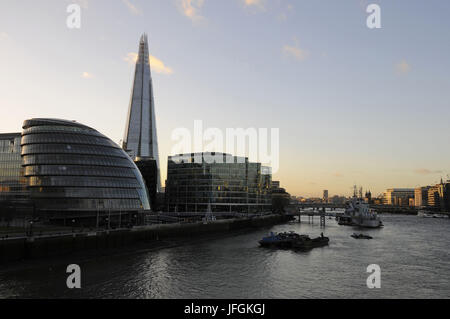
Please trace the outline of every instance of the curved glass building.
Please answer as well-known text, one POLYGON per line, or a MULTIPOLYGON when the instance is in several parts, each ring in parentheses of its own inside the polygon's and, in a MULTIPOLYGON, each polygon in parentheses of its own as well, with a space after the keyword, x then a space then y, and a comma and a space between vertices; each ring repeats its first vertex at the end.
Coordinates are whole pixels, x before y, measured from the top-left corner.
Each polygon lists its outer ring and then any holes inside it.
POLYGON ((78 216, 92 216, 92 212, 112 212, 132 210, 145 210, 150 209, 150 205, 145 184, 138 169, 130 157, 116 144, 104 135, 89 127, 73 121, 54 119, 32 119, 24 121, 21 142, 21 150, 22 162, 30 196, 39 211, 53 212, 53 218, 59 218, 58 214, 66 214, 70 211, 78 212, 78 216))

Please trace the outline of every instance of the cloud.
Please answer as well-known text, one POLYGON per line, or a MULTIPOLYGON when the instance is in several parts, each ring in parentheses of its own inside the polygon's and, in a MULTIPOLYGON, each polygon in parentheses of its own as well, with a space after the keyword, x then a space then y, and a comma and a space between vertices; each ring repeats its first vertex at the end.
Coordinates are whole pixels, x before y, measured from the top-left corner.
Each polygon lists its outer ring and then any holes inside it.
MULTIPOLYGON (((164 62, 154 56, 150 55, 149 57, 149 61, 152 71, 156 72, 157 73, 164 74, 168 75, 173 74, 173 69, 170 67, 166 66, 164 62)), ((127 54, 128 55, 124 58, 124 62, 125 61, 133 65, 134 65, 137 60, 138 54, 134 52, 131 52, 127 54)))
POLYGON ((86 9, 87 9, 89 4, 88 1, 89 0, 76 0, 75 2, 80 5, 81 8, 86 9))
POLYGON ((9 37, 8 33, 4 32, 0 32, 0 40, 4 40, 9 38, 9 37))
POLYGON ((285 56, 289 56, 294 58, 297 60, 302 61, 304 60, 309 56, 309 52, 299 47, 298 39, 294 39, 295 44, 293 46, 291 45, 284 45, 282 49, 282 50, 285 56))
POLYGON ((130 12, 135 15, 142 15, 142 11, 133 4, 128 0, 122 0, 122 1, 127 7, 130 12))
POLYGON ((425 175, 434 174, 441 174, 442 172, 441 170, 437 170, 433 171, 425 168, 420 168, 413 171, 417 174, 425 175))
POLYGON ((200 11, 204 4, 205 0, 178 0, 178 7, 181 13, 190 19, 195 22, 198 21, 204 20, 204 18, 200 13, 200 11))
POLYGON ((343 177, 343 175, 341 173, 337 172, 338 173, 334 173, 333 176, 338 177, 343 177))
POLYGON ((93 78, 93 74, 90 73, 85 71, 85 72, 82 73, 82 77, 86 79, 88 79, 93 78))
POLYGON ((261 9, 265 9, 265 0, 241 0, 243 3, 245 7, 252 7, 261 9))
POLYGON ((411 70, 411 66, 404 60, 403 59, 400 63, 396 64, 395 68, 397 72, 397 73, 401 74, 405 74, 409 72, 411 70))

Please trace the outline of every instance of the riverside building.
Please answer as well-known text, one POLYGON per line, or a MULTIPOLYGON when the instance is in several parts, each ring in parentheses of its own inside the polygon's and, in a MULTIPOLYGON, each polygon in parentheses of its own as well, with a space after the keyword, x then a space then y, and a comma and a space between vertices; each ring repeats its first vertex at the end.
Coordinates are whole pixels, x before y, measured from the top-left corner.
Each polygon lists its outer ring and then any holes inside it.
POLYGON ((166 206, 169 211, 188 212, 206 212, 210 207, 212 211, 225 211, 245 213, 251 213, 267 211, 271 211, 271 169, 258 163, 251 162, 246 158, 223 153, 204 153, 182 154, 168 157, 168 166, 166 186, 166 206))

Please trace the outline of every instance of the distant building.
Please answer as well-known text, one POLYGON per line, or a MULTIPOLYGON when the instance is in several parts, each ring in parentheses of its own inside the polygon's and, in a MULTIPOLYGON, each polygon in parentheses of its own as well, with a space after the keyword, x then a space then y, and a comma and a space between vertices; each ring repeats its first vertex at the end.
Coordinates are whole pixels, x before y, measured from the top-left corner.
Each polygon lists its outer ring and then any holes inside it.
POLYGON ((414 198, 414 194, 415 190, 414 189, 406 188, 390 188, 392 189, 387 189, 385 193, 384 194, 383 204, 387 205, 402 206, 409 206, 409 200, 410 198, 414 198))
POLYGON ((347 200, 347 198, 343 196, 340 196, 336 195, 331 198, 331 203, 335 205, 341 205, 345 204, 345 203, 347 200))
POLYGON ((168 169, 166 185, 166 199, 168 211, 191 212, 206 212, 209 206, 214 211, 250 212, 271 211, 271 169, 258 163, 252 163, 245 157, 239 157, 217 152, 208 153, 204 152, 183 154, 168 157, 168 169))
POLYGON ((424 187, 419 187, 415 188, 414 195, 414 206, 417 207, 423 207, 428 206, 428 192, 430 188, 430 186, 426 186, 424 187))
POLYGON ((430 187, 428 191, 428 206, 441 211, 450 211, 450 180, 444 183, 441 178, 441 183, 430 187))
POLYGON ((369 204, 372 204, 373 203, 372 196, 370 190, 365 193, 364 201, 369 204))
POLYGON ((271 184, 271 188, 280 188, 280 181, 272 181, 271 184))
POLYGON ((328 203, 328 201, 329 197, 328 199, 329 193, 328 195, 328 190, 323 190, 323 197, 322 199, 324 203, 328 203))

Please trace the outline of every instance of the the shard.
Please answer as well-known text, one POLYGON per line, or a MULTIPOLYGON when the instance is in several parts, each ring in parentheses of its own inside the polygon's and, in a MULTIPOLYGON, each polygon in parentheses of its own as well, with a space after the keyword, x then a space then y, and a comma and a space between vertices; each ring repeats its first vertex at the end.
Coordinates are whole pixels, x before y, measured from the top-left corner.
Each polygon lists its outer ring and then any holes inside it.
POLYGON ((135 71, 128 112, 127 120, 123 142, 123 147, 133 159, 142 158, 152 158, 156 160, 157 170, 157 191, 161 191, 160 169, 158 149, 155 113, 152 80, 151 75, 147 35, 143 34, 140 39, 139 45, 139 49, 135 67, 135 71))

